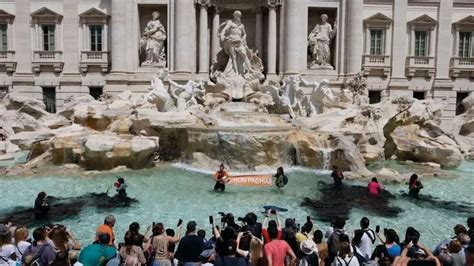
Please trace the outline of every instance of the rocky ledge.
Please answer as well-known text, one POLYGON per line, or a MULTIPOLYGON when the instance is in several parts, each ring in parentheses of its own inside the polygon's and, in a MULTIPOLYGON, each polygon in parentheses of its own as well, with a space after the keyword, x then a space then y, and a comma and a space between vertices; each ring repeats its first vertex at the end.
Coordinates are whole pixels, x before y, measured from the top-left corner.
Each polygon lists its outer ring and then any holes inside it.
MULTIPOLYGON (((23 167, 27 169, 45 163, 60 165, 75 164, 87 170, 108 170, 122 165, 135 170, 152 166, 158 161, 183 161, 199 167, 214 169, 218 163, 224 162, 234 169, 251 170, 271 169, 281 165, 298 165, 311 168, 328 169, 334 164, 345 171, 350 171, 353 178, 368 178, 374 175, 365 167, 369 163, 385 159, 431 163, 444 168, 458 167, 464 157, 472 156, 474 149, 474 126, 472 96, 465 100, 466 113, 455 118, 455 125, 451 131, 441 129, 439 120, 443 105, 432 101, 397 99, 387 99, 377 104, 328 109, 319 115, 290 119, 288 115, 276 115, 258 111, 258 106, 248 103, 225 103, 211 111, 193 110, 189 111, 159 112, 154 105, 133 105, 131 94, 127 92, 98 102, 88 95, 70 99, 65 104, 56 114, 46 113, 44 104, 40 101, 13 94, 7 95, 0 100, 0 134, 4 137, 0 142, 0 162, 13 161, 22 152, 27 155, 23 167)), ((385 169, 381 174, 386 179, 404 179, 397 173, 385 169)), ((17 165, 15 171, 3 170, 7 174, 21 174, 17 165)))

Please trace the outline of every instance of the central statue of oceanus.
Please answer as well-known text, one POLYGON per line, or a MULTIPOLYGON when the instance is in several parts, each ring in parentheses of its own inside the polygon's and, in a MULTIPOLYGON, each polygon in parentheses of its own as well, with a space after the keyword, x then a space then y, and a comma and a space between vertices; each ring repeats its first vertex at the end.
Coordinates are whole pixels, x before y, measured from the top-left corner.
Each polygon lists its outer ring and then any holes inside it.
POLYGON ((228 87, 229 92, 232 99, 244 99, 248 94, 253 93, 248 90, 246 92, 246 83, 264 79, 263 70, 263 65, 261 59, 248 47, 245 27, 241 22, 241 12, 236 10, 233 14, 233 18, 226 21, 219 26, 218 35, 220 41, 221 49, 211 67, 211 78, 214 82, 224 84, 228 87))

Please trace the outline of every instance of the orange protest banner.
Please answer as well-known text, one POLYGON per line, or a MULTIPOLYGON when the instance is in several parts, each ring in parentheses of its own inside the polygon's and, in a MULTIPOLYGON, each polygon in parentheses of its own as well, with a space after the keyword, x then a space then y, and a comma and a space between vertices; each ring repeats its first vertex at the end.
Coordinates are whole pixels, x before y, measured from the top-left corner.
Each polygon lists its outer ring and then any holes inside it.
POLYGON ((234 185, 246 186, 263 187, 269 187, 273 185, 272 179, 272 175, 241 175, 239 176, 232 176, 228 178, 228 183, 234 185))

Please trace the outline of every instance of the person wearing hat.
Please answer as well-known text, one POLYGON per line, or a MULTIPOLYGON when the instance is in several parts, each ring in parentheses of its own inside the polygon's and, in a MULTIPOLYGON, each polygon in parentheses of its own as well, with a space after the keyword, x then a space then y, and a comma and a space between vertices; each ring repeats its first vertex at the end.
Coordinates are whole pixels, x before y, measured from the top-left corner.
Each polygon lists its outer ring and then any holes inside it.
POLYGON ((16 260, 16 252, 14 245, 11 244, 11 234, 10 230, 6 225, 2 224, 0 224, 0 265, 14 265, 14 261, 16 260))
POLYGON ((302 265, 315 266, 319 265, 319 263, 318 252, 316 243, 311 239, 307 239, 302 242, 301 241, 300 248, 301 254, 298 259, 299 261, 298 265, 302 265))
POLYGON ((80 253, 78 260, 81 264, 86 265, 105 265, 109 261, 116 258, 117 253, 115 248, 108 245, 110 241, 110 236, 106 232, 102 234, 98 235, 98 240, 92 244, 84 248, 80 253))
POLYGON ((175 254, 175 258, 182 264, 189 263, 196 263, 196 264, 200 263, 200 255, 204 248, 204 244, 201 238, 196 235, 196 229, 197 225, 195 221, 189 221, 186 227, 186 234, 180 241, 177 250, 175 254))

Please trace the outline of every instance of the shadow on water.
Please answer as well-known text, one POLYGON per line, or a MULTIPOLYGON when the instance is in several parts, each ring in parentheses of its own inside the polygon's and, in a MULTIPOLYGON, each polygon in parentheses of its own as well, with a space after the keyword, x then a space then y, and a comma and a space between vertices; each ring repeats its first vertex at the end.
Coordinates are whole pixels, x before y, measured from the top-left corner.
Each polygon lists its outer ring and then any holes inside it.
POLYGON ((416 204, 424 208, 434 208, 447 210, 462 213, 470 214, 474 213, 474 207, 469 203, 461 202, 447 201, 428 195, 420 195, 419 198, 413 198, 409 196, 406 192, 401 192, 401 198, 416 204))
POLYGON ((346 185, 340 190, 335 189, 333 185, 322 182, 319 182, 318 184, 322 193, 321 198, 317 199, 304 198, 303 205, 313 207, 317 214, 322 221, 334 221, 337 217, 348 219, 350 213, 353 208, 363 209, 376 215, 387 217, 395 217, 403 210, 400 208, 391 206, 389 201, 396 198, 394 195, 387 191, 383 191, 379 197, 368 195, 367 188, 362 186, 346 185))
POLYGON ((47 216, 41 218, 35 217, 35 212, 34 208, 17 207, 10 210, 11 211, 3 212, 0 216, 0 222, 8 218, 13 218, 18 226, 29 226, 29 227, 50 222, 58 222, 70 217, 77 216, 83 208, 91 207, 95 207, 100 210, 108 210, 116 208, 121 208, 128 207, 133 204, 138 202, 138 200, 127 197, 123 199, 116 197, 118 196, 111 197, 104 193, 90 193, 75 197, 64 198, 48 197, 47 201, 50 207, 47 216))
POLYGON ((410 197, 407 193, 402 193, 402 196, 397 196, 385 190, 378 196, 372 196, 367 193, 367 188, 363 186, 346 185, 340 190, 335 189, 334 184, 329 184, 319 181, 318 185, 322 194, 319 199, 304 198, 302 205, 313 208, 322 221, 333 221, 337 218, 341 218, 348 219, 351 211, 354 208, 362 209, 379 216, 386 217, 397 217, 399 213, 403 212, 402 208, 391 206, 391 202, 400 199, 412 202, 424 208, 433 208, 447 210, 459 213, 465 213, 469 214, 474 212, 474 208, 471 204, 460 203, 452 201, 446 201, 427 195, 421 195, 418 199, 410 197))

